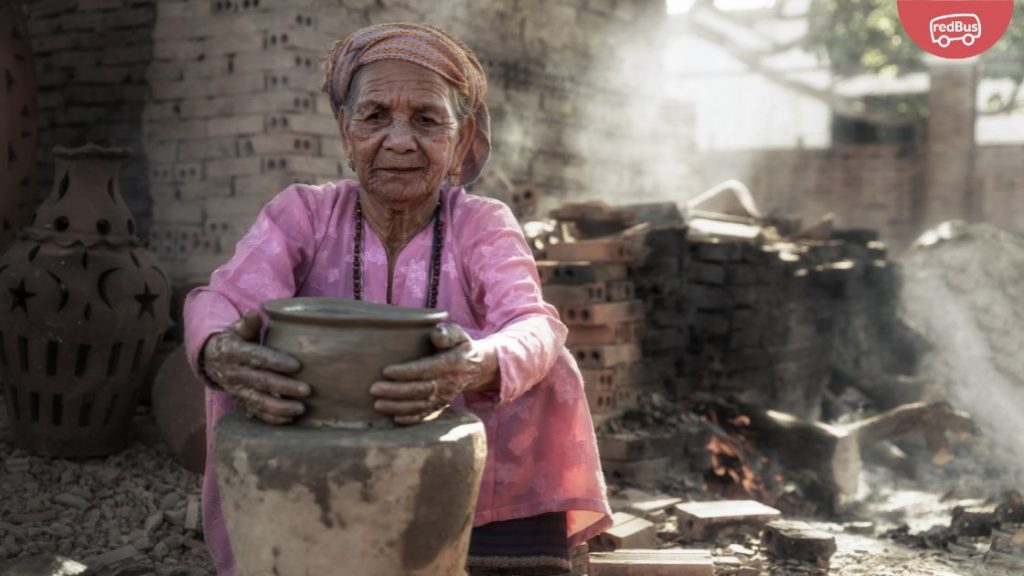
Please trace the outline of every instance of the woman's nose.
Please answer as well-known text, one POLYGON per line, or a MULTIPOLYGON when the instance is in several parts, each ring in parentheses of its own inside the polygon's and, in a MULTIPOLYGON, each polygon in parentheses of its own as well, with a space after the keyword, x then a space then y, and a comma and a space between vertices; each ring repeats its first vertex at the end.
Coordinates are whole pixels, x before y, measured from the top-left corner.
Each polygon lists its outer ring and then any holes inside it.
POLYGON ((390 151, 397 153, 404 153, 414 151, 416 146, 411 127, 408 121, 401 118, 396 118, 391 124, 388 130, 384 143, 384 147, 390 151))

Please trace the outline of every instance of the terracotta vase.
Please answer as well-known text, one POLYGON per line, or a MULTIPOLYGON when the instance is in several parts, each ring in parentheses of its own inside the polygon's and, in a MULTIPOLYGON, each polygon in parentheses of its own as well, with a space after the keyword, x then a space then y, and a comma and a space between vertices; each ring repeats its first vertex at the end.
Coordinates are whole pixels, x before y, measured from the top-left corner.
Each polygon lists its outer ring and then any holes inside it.
POLYGON ((387 365, 433 354, 428 331, 447 316, 444 312, 400 308, 333 299, 301 298, 269 302, 263 306, 270 318, 266 344, 295 354, 304 365, 298 376, 314 388, 309 415, 296 426, 270 426, 234 413, 221 418, 215 429, 215 461, 223 510, 239 576, 331 574, 445 576, 464 573, 474 511, 487 451, 483 424, 470 413, 448 410, 417 426, 391 427, 373 411, 368 389, 387 365))
POLYGON ((19 8, 19 2, 12 0, 0 0, 0 249, 12 240, 17 229, 28 222, 31 212, 32 188, 32 177, 35 165, 36 126, 36 99, 37 93, 31 47, 27 29, 19 8))
POLYGON ((154 350, 169 325, 169 283, 155 260, 135 234, 135 221, 121 197, 117 183, 118 167, 129 151, 88 146, 76 149, 55 148, 56 172, 54 189, 15 242, 0 256, 0 373, 6 389, 6 403, 18 447, 37 454, 58 457, 87 457, 111 453, 123 447, 130 438, 128 427, 137 405, 139 388, 154 350))
POLYGON ((323 298, 292 298, 267 302, 262 307, 270 320, 265 341, 265 345, 290 353, 302 362, 302 369, 295 377, 311 385, 313 392, 307 403, 307 412, 296 423, 301 426, 366 427, 387 427, 392 424, 389 418, 373 410, 373 400, 368 391, 372 383, 383 378, 382 369, 390 364, 418 359, 434 353, 428 337, 432 328, 447 318, 447 313, 442 311, 403 308, 350 300, 323 298))

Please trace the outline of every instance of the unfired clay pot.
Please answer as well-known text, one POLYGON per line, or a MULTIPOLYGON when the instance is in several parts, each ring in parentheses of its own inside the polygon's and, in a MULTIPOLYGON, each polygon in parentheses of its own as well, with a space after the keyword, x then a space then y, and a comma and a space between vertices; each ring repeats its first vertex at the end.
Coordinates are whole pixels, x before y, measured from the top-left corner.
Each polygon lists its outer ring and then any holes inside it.
POLYGON ((405 308, 333 298, 292 298, 267 302, 262 307, 270 319, 265 342, 270 347, 290 353, 302 362, 302 370, 294 377, 309 384, 314 392, 307 402, 307 411, 296 423, 301 426, 372 427, 391 427, 390 418, 373 410, 373 399, 368 392, 372 383, 382 379, 382 368, 392 364, 419 359, 435 352, 428 338, 432 328, 448 317, 445 311, 405 308))
POLYGON ((309 383, 314 390, 306 417, 296 426, 271 426, 235 413, 223 417, 216 426, 214 455, 223 508, 238 576, 356 574, 363 576, 448 576, 464 574, 474 511, 486 456, 486 439, 482 423, 470 413, 447 410, 423 423, 408 427, 391 427, 387 418, 374 412, 368 390, 386 365, 422 358, 434 352, 429 340, 430 330, 448 315, 441 311, 402 308, 327 298, 298 298, 268 302, 262 307, 270 317, 266 345, 294 354, 304 365, 297 377, 309 383))
POLYGON ((238 576, 296 576, 349 574, 363 576, 451 576, 464 574, 474 511, 486 456, 484 425, 471 413, 448 410, 434 420, 403 428, 341 429, 267 425, 235 413, 224 416, 216 425, 215 456, 221 500, 238 576))

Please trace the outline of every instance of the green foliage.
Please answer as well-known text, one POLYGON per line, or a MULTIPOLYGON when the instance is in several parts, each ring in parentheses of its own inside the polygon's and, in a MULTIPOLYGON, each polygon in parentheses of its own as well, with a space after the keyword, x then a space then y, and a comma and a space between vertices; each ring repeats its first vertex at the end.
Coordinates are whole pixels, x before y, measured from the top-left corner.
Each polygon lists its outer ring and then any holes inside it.
MULTIPOLYGON (((810 32, 807 37, 806 47, 828 61, 835 76, 844 77, 865 74, 874 74, 884 77, 895 77, 924 69, 923 58, 926 53, 910 40, 900 23, 896 0, 813 0, 809 12, 810 32)), ((1010 78, 1018 82, 1024 77, 1024 3, 1015 0, 1013 20, 1000 41, 980 57, 983 74, 987 77, 1010 78)))

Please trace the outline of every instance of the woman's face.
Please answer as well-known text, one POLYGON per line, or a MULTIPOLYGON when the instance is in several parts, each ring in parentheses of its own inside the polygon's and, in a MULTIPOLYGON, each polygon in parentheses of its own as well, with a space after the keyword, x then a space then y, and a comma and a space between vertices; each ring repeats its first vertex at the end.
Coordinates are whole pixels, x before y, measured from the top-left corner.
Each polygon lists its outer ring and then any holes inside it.
POLYGON ((429 197, 438 190, 447 174, 461 162, 469 143, 470 127, 465 121, 460 127, 454 107, 454 91, 441 76, 419 65, 400 61, 380 61, 361 67, 353 86, 355 100, 350 112, 340 113, 339 120, 345 151, 353 162, 360 183, 366 192, 383 201, 393 204, 415 203, 429 197))

